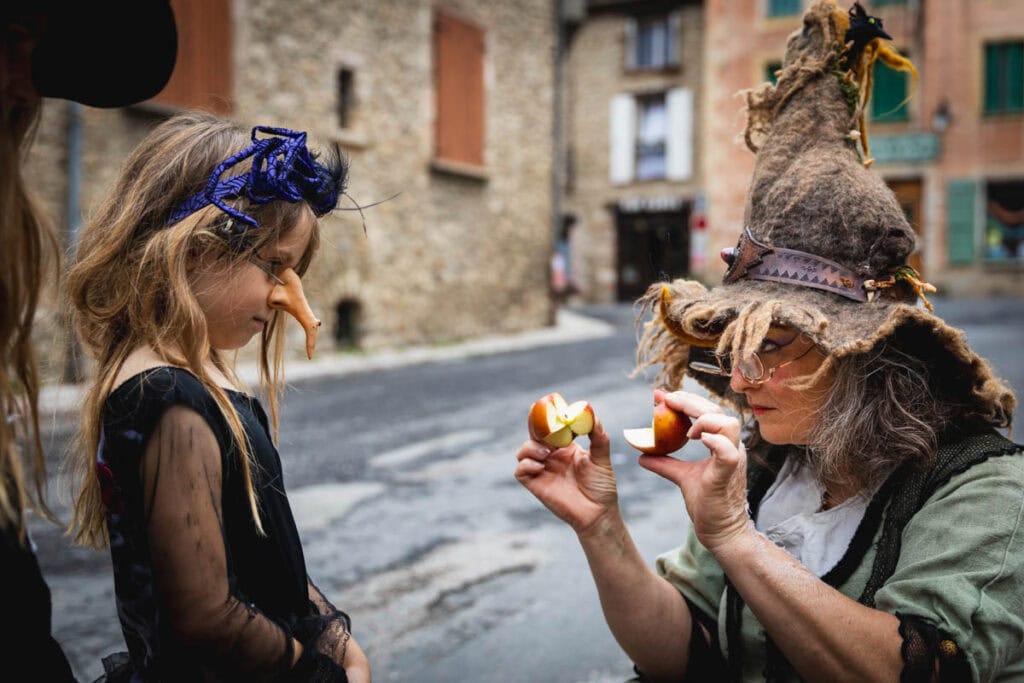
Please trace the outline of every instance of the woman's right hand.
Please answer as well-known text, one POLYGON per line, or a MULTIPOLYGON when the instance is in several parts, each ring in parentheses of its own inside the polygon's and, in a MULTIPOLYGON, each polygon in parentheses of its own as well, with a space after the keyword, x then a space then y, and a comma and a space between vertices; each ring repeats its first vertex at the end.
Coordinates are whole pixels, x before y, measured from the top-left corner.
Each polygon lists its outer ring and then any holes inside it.
POLYGON ((575 441, 565 448, 553 448, 541 442, 528 440, 519 448, 515 478, 546 506, 556 516, 567 523, 579 534, 584 532, 611 510, 617 509, 617 494, 615 477, 611 466, 609 439, 600 421, 596 420, 589 435, 590 451, 585 450, 575 441))

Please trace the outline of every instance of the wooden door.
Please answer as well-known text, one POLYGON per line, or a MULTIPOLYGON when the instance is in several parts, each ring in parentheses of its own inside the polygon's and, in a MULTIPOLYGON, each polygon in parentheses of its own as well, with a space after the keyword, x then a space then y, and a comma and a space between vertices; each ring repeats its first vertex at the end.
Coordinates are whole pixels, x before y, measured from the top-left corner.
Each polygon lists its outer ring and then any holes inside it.
POLYGON ((920 179, 912 179, 910 180, 894 180, 887 183, 894 193, 909 222, 917 237, 917 247, 909 259, 909 264, 923 276, 923 243, 922 220, 922 183, 920 179))

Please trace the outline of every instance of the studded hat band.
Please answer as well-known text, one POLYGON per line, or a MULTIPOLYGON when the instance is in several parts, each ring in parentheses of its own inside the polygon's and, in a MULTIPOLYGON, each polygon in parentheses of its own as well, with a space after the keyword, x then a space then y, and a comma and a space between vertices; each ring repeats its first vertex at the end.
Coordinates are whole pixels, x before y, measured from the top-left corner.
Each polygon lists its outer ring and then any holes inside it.
POLYGON ((823 290, 860 302, 867 302, 869 297, 864 285, 866 280, 839 263, 799 250, 776 248, 758 241, 746 227, 737 247, 723 252, 723 259, 730 265, 723 281, 729 283, 742 279, 773 281, 823 290))

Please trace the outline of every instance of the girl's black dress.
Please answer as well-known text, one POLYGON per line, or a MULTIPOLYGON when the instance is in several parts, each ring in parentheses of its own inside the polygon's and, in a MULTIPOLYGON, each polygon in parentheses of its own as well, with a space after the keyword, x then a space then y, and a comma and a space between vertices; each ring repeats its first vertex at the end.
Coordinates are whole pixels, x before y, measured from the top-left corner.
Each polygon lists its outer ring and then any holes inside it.
POLYGON ((270 435, 267 417, 258 400, 240 392, 227 392, 250 443, 253 476, 264 533, 258 532, 247 495, 236 443, 214 399, 193 374, 180 368, 158 367, 133 376, 111 392, 104 405, 96 466, 107 516, 118 612, 129 655, 105 659, 108 681, 301 680, 345 681, 344 669, 337 665, 348 637, 349 618, 328 602, 307 577, 302 548, 285 490, 280 459, 270 435), (303 644, 303 656, 293 668, 293 638, 303 644))

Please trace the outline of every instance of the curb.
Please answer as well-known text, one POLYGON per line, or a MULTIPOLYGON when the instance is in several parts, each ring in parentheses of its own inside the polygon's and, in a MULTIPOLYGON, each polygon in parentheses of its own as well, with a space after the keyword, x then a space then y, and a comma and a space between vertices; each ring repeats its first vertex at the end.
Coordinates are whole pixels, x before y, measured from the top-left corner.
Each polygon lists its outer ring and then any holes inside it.
MULTIPOLYGON (((288 385, 311 379, 341 376, 424 363, 439 362, 508 352, 606 337, 616 333, 616 327, 608 322, 560 308, 556 313, 556 322, 554 326, 507 335, 488 336, 444 346, 416 346, 397 349, 387 349, 366 353, 347 353, 339 352, 323 354, 314 361, 289 363, 286 375, 288 385)), ((86 388, 85 384, 50 384, 41 386, 39 398, 40 420, 75 413, 84 399, 86 388)), ((250 362, 238 371, 239 379, 253 386, 258 382, 257 371, 250 362)))

